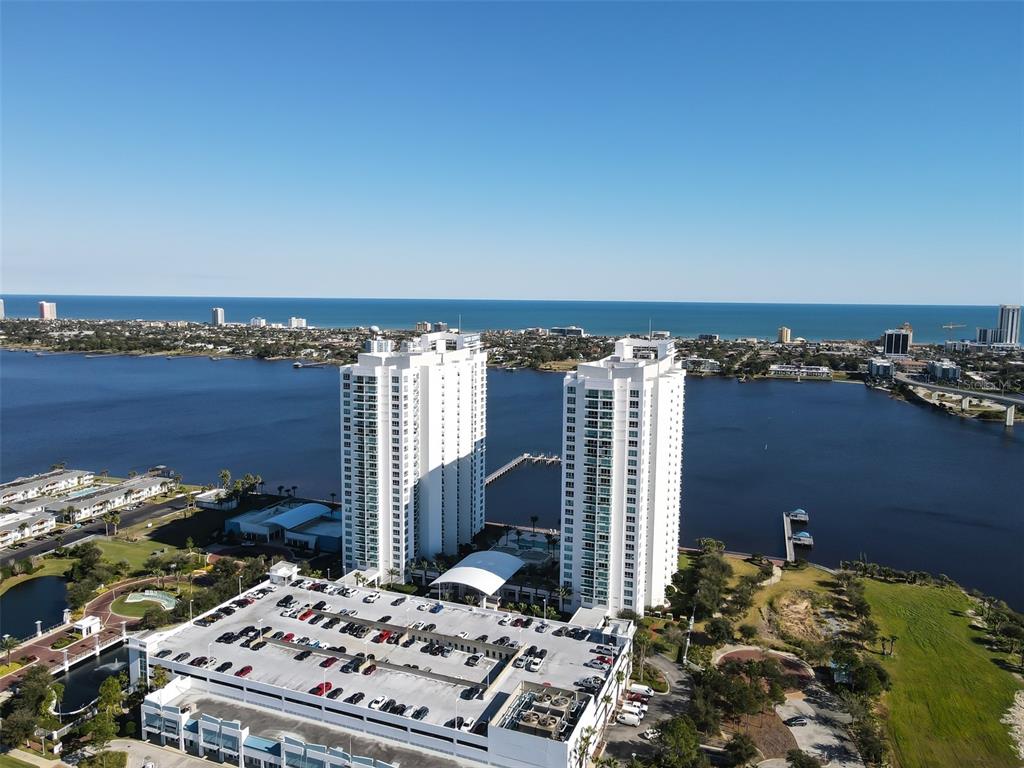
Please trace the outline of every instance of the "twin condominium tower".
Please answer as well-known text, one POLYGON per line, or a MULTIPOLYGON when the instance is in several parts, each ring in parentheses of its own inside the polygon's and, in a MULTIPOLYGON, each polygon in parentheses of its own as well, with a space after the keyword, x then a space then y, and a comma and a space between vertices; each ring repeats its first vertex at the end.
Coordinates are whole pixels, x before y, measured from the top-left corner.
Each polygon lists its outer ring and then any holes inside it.
MULTIPOLYGON (((345 531, 345 569, 375 570, 389 579, 404 580, 410 561, 442 553, 453 556, 483 528, 485 520, 487 354, 477 334, 442 331, 424 334, 395 348, 393 341, 371 338, 356 363, 341 368, 342 500, 345 531)), ((612 616, 625 608, 642 614, 645 606, 660 605, 677 565, 680 508, 685 371, 675 360, 673 340, 619 339, 611 357, 578 366, 563 382, 561 525, 561 583, 572 590, 573 607, 603 608, 612 616)))

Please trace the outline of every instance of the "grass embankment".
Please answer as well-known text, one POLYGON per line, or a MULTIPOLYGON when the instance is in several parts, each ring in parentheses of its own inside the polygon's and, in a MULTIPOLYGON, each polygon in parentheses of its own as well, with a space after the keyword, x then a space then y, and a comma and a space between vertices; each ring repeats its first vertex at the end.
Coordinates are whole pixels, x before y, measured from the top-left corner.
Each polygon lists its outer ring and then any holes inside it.
POLYGON ((889 712, 885 722, 898 768, 1009 768, 1021 765, 1012 752, 1007 726, 1000 722, 1020 685, 1012 675, 999 666, 1006 656, 988 650, 982 633, 970 627, 970 621, 964 614, 970 607, 970 599, 959 589, 896 584, 865 580, 866 594, 882 636, 898 636, 892 657, 878 657, 892 677, 892 688, 883 701, 889 712))
POLYGON ((564 360, 559 360, 544 362, 538 365, 537 369, 543 371, 566 372, 575 370, 581 362, 579 359, 568 359, 564 360))
POLYGON ((73 563, 74 560, 48 557, 44 557, 40 562, 40 568, 29 574, 22 574, 4 579, 0 582, 0 595, 20 583, 38 577, 52 575, 63 576, 73 563))

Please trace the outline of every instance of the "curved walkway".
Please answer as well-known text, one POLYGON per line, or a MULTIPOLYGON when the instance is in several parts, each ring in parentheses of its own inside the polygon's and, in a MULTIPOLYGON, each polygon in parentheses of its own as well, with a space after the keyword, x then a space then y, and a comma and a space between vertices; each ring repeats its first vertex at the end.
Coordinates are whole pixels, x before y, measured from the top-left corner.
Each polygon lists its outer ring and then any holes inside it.
POLYGON ((38 657, 35 661, 9 673, 0 679, 0 693, 20 681, 28 668, 36 664, 42 664, 52 669, 63 665, 66 651, 69 659, 95 648, 97 641, 102 645, 122 634, 124 630, 133 628, 139 619, 129 619, 113 612, 110 607, 123 588, 156 582, 156 577, 144 577, 137 579, 131 579, 111 585, 110 589, 87 603, 83 615, 99 617, 102 627, 99 633, 79 640, 63 649, 55 650, 50 647, 56 639, 67 632, 71 625, 65 625, 40 637, 33 638, 10 652, 12 660, 28 655, 38 657))

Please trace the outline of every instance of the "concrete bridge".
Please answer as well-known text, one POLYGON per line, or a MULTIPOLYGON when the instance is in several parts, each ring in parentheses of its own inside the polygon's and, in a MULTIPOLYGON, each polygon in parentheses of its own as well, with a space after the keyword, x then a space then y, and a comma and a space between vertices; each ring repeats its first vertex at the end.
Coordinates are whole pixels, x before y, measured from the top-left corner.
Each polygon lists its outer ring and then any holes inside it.
POLYGON ((1020 406, 1024 409, 1024 396, 1018 395, 989 392, 980 393, 976 391, 942 384, 919 381, 903 373, 897 373, 894 377, 896 381, 909 386, 920 387, 932 391, 954 394, 962 396, 961 410, 966 411, 971 399, 980 400, 987 400, 1002 406, 1006 409, 1006 426, 1013 426, 1016 407, 1020 406))
POLYGON ((561 458, 556 455, 550 455, 525 453, 516 457, 487 476, 485 480, 485 484, 489 484, 502 476, 515 469, 519 466, 526 463, 541 464, 557 464, 561 462, 561 458))

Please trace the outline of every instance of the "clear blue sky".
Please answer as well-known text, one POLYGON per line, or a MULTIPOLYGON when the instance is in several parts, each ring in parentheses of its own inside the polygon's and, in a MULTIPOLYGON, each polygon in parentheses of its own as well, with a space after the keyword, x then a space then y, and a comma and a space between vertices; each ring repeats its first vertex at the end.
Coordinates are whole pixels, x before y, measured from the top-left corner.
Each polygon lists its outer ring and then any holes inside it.
POLYGON ((673 4, 23 3, 2 6, 2 289, 7 292, 221 295, 554 298, 989 304, 1021 300, 1024 287, 1024 5, 1017 3, 763 3, 673 4))

